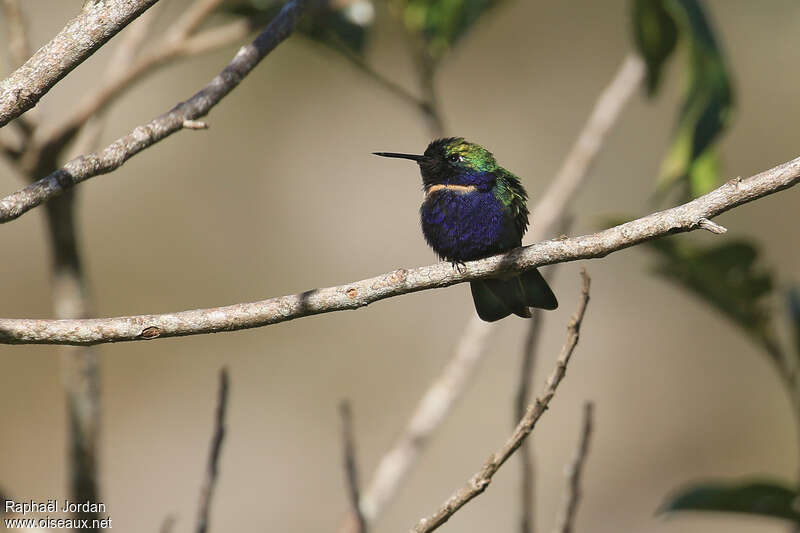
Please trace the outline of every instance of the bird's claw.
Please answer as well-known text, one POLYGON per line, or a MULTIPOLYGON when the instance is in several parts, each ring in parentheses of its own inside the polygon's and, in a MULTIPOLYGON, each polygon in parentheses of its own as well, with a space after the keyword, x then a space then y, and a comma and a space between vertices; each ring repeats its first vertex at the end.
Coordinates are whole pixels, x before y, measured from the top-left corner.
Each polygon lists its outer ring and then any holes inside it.
POLYGON ((451 264, 454 269, 460 274, 464 274, 466 271, 466 265, 464 262, 458 261, 452 261, 451 264))

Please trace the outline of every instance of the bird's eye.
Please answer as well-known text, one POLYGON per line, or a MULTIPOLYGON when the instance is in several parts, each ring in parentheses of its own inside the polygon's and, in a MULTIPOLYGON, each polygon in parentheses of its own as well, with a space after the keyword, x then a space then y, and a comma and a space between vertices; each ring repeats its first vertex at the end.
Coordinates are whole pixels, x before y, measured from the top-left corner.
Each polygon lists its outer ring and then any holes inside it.
POLYGON ((451 154, 448 158, 449 161, 452 162, 457 162, 461 160, 461 156, 457 154, 451 154))

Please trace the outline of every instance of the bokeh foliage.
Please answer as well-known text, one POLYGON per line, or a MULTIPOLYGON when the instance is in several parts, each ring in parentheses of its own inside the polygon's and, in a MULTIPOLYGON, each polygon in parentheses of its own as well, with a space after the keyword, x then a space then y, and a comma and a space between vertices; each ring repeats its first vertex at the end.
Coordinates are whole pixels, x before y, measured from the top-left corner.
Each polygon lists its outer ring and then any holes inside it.
POLYGON ((761 481, 732 484, 718 483, 699 484, 678 492, 670 497, 667 503, 661 508, 661 512, 686 511, 705 511, 741 513, 789 520, 800 524, 800 513, 795 504, 798 494, 797 490, 775 482, 761 481))
MULTIPOLYGON (((672 142, 664 159, 656 186, 659 198, 676 189, 681 193, 680 202, 710 192, 719 182, 719 162, 714 143, 729 124, 734 101, 731 79, 719 46, 699 0, 632 0, 634 41, 647 66, 646 89, 649 96, 654 98, 663 82, 665 63, 681 45, 686 49, 685 86, 672 142)), ((758 264, 759 251, 756 242, 733 240, 709 246, 678 236, 648 242, 647 247, 656 254, 654 272, 689 291, 721 313, 760 346, 776 366, 793 402, 799 420, 800 413, 793 369, 800 363, 800 288, 787 291, 787 312, 794 329, 795 345, 793 350, 784 350, 776 335, 776 317, 769 303, 775 292, 774 274, 758 264)), ((710 511, 743 513, 784 519, 800 523, 800 511, 794 506, 799 495, 796 489, 774 482, 733 482, 729 483, 699 483, 688 486, 669 497, 661 511, 710 511)))
POLYGON ((674 188, 680 189, 683 200, 702 195, 714 188, 719 180, 719 161, 713 143, 730 122, 733 105, 733 91, 731 77, 705 12, 699 0, 632 0, 632 15, 634 42, 647 65, 646 89, 650 96, 655 96, 662 82, 665 63, 681 45, 686 49, 685 82, 684 94, 672 142, 663 161, 658 181, 658 189, 662 196, 674 188))
POLYGON ((435 61, 442 59, 458 42, 478 20, 482 15, 492 8, 504 2, 501 0, 392 0, 391 4, 393 9, 399 14, 406 31, 421 42, 427 55, 435 61))
POLYGON ((770 272, 757 265, 758 249, 754 243, 742 240, 733 240, 707 247, 698 245, 686 238, 672 237, 648 242, 648 246, 657 253, 658 259, 654 269, 656 273, 683 286, 725 315, 772 355, 779 351, 773 328, 773 315, 767 299, 772 292, 774 283, 770 272))

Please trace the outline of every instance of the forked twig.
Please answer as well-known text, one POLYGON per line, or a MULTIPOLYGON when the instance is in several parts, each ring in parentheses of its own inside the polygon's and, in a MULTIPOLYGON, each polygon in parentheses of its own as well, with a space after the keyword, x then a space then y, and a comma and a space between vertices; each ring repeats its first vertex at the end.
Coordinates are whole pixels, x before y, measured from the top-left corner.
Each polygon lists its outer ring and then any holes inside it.
POLYGON ((411 533, 427 533, 433 531, 443 524, 463 506, 486 490, 494 475, 505 462, 519 447, 532 430, 539 419, 546 410, 565 374, 567 366, 578 342, 581 324, 589 301, 590 279, 585 270, 581 270, 583 285, 577 311, 569 323, 567 338, 562 348, 554 369, 548 379, 543 394, 536 399, 535 403, 528 407, 524 417, 520 421, 512 435, 501 448, 494 453, 477 473, 461 488, 454 493, 437 511, 428 517, 422 519, 411 529, 411 533))

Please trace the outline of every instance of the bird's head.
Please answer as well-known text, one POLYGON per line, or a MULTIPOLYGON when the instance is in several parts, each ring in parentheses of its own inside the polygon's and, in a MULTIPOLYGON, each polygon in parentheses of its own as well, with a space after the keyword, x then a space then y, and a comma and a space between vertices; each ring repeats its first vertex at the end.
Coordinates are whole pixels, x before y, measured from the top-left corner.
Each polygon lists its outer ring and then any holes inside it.
POLYGON ((495 159, 491 152, 477 144, 469 142, 459 137, 452 137, 435 140, 429 144, 423 155, 418 155, 388 152, 377 152, 373 154, 385 157, 400 158, 412 160, 418 163, 426 190, 436 184, 474 186, 481 190, 491 189, 496 178, 494 172, 498 167, 495 159))

